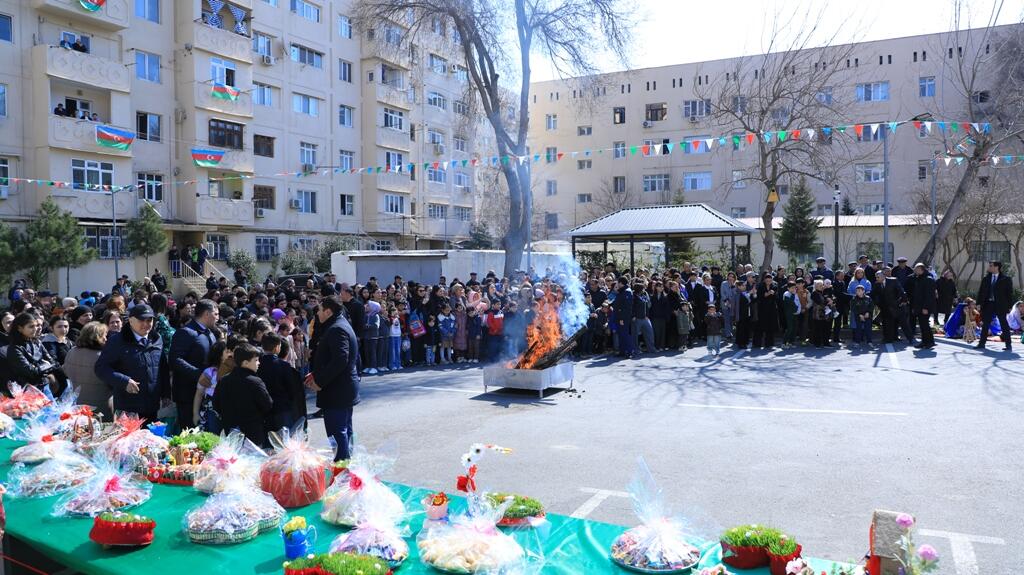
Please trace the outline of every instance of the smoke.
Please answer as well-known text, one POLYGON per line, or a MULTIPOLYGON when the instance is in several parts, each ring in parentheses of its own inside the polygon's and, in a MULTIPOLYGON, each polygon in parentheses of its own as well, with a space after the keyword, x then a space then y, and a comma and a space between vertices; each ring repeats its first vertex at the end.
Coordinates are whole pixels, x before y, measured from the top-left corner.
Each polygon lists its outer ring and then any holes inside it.
POLYGON ((561 330, 564 337, 569 338, 585 326, 589 318, 589 310, 584 300, 584 286, 580 279, 581 269, 577 261, 568 255, 560 257, 554 270, 549 270, 548 274, 552 280, 563 288, 564 294, 564 300, 558 311, 561 330))

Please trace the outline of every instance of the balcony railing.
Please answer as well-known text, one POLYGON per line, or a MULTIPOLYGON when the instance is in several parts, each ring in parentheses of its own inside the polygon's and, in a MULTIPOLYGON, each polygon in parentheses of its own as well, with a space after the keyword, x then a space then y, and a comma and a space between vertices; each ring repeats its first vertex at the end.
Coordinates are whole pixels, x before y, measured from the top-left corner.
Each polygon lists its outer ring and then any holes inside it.
POLYGON ((377 179, 377 185, 378 189, 408 193, 412 192, 412 183, 407 174, 401 173, 382 173, 376 175, 377 179))
POLYGON ((401 87, 401 83, 389 84, 380 83, 376 85, 376 97, 378 101, 388 105, 408 110, 411 109, 412 100, 407 89, 401 87))
POLYGON ((99 10, 92 12, 83 9, 79 0, 31 0, 32 7, 41 12, 58 16, 62 18, 70 18, 74 21, 87 22, 92 26, 106 30, 119 30, 129 27, 131 15, 131 2, 127 0, 107 0, 99 10))
POLYGON ((378 146, 401 150, 410 150, 411 143, 408 131, 397 130, 389 127, 377 127, 376 142, 378 146))
POLYGON ((131 74, 129 68, 122 63, 92 54, 49 45, 38 45, 33 48, 33 62, 37 68, 45 68, 47 75, 98 88, 128 92, 131 85, 131 74))
POLYGON ((212 94, 213 84, 206 82, 196 82, 195 105, 198 107, 222 113, 251 118, 254 112, 252 96, 250 92, 240 91, 236 100, 234 101, 216 98, 212 94))
POLYGON ((251 226, 255 222, 253 202, 249 200, 240 200, 203 195, 196 197, 196 219, 198 224, 230 225, 235 226, 251 226))
MULTIPOLYGON (((50 115, 48 119, 48 142, 51 147, 61 148, 108 155, 127 157, 131 157, 131 150, 122 150, 97 144, 95 135, 96 125, 109 125, 61 116, 50 115)), ((132 128, 121 128, 133 132, 132 128)))

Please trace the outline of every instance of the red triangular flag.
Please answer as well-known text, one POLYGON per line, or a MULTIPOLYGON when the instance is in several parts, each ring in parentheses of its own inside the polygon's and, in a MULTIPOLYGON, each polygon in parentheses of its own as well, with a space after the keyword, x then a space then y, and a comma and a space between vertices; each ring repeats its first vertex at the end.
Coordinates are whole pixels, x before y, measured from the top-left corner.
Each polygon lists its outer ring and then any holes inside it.
POLYGON ((432 165, 433 168, 436 169, 439 167, 439 162, 434 161, 432 165))
POLYGON ((702 142, 701 140, 692 140, 691 143, 692 148, 694 152, 700 151, 699 150, 700 146, 702 142))
POLYGON ((796 129, 791 131, 791 138, 794 139, 799 139, 800 133, 801 135, 801 131, 800 129, 796 129))
POLYGON ((649 155, 650 151, 650 145, 644 145, 641 147, 643 155, 649 155))
POLYGON ((479 161, 475 158, 471 160, 471 162, 472 166, 476 166, 478 162, 479 161))
POLYGON ((748 145, 752 143, 755 137, 753 133, 747 133, 746 136, 746 141, 748 145))
POLYGON ((559 152, 558 154, 557 152, 557 160, 561 160, 563 158, 564 154, 563 152, 559 152))
POLYGON ((853 126, 856 134, 859 139, 862 135, 864 126, 861 124, 856 124, 853 126))

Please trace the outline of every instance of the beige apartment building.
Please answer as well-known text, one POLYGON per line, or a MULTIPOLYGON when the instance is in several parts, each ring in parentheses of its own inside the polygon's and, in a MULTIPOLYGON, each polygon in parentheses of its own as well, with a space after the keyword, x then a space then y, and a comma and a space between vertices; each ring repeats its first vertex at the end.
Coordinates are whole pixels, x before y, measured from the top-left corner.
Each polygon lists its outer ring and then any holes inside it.
MULTIPOLYGON (((624 206, 703 202, 735 218, 760 217, 767 194, 761 182, 751 181, 757 155, 742 133, 713 113, 720 103, 715 87, 736 79, 737 72, 756 78, 761 56, 624 71, 590 78, 532 84, 530 141, 533 154, 541 154, 542 161, 534 164, 535 236, 559 239, 566 231, 624 206), (648 155, 628 151, 631 146, 651 145, 648 155), (666 155, 663 143, 672 143, 674 149, 666 155), (562 153, 561 162, 543 160, 562 153), (732 135, 741 135, 734 146, 732 135), (706 139, 714 138, 709 150, 706 139)), ((833 215, 835 183, 857 213, 866 216, 882 215, 884 203, 884 152, 880 129, 869 126, 931 114, 934 120, 965 120, 966 100, 954 77, 959 54, 990 54, 1000 33, 1020 33, 1019 27, 999 27, 990 41, 979 45, 980 34, 932 34, 812 50, 821 60, 810 57, 787 74, 816 74, 828 65, 833 83, 808 96, 843 112, 826 125, 869 123, 858 136, 851 127, 844 135, 833 133, 835 148, 848 154, 833 165, 832 184, 807 180, 817 199, 817 214, 823 217, 833 215)), ((935 124, 931 132, 906 123, 888 135, 890 214, 928 213, 914 206, 914 198, 931 185, 933 157, 953 145, 948 129, 944 140, 935 124)), ((775 214, 780 216, 795 179, 781 182, 777 190, 781 203, 775 214)), ((983 68, 977 98, 988 101, 983 68)), ((755 261, 760 261, 760 244, 755 242, 755 261)), ((893 235, 891 241, 902 254, 899 238, 893 235)), ((938 161, 938 170, 957 170, 938 161)))
MULTIPOLYGON (((449 164, 474 155, 477 135, 469 118, 468 82, 451 34, 438 25, 419 45, 403 40, 399 23, 384 23, 361 32, 353 27, 350 0, 94 0, 95 12, 78 0, 0 0, 0 178, 28 178, 69 182, 74 185, 50 187, 12 181, 0 189, 0 219, 19 226, 32 219, 47 194, 80 219, 89 244, 99 249, 100 258, 76 271, 67 287, 62 272, 50 282, 62 292, 110 288, 116 261, 120 272, 137 279, 146 273, 144 260, 117 248, 125 220, 134 217, 144 200, 158 209, 174 245, 206 244, 214 268, 224 272, 227 252, 239 248, 255 253, 264 273, 276 255, 338 235, 356 241, 362 249, 436 248, 467 236, 475 208, 474 173, 449 164), (96 144, 97 124, 136 133, 135 141, 127 151, 96 144), (216 167, 200 167, 192 158, 193 147, 225 152, 216 167), (408 163, 449 161, 448 169, 408 170, 408 163), (236 100, 213 97, 214 83, 238 89, 236 100), (393 167, 383 174, 351 174, 346 170, 372 165, 393 167), (95 185, 138 187, 116 193, 86 188, 95 185), (73 117, 55 114, 58 104, 74 112, 73 117), (77 118, 84 111, 96 115, 97 122, 77 118)), ((167 272, 166 260, 156 255, 150 265, 167 272)))

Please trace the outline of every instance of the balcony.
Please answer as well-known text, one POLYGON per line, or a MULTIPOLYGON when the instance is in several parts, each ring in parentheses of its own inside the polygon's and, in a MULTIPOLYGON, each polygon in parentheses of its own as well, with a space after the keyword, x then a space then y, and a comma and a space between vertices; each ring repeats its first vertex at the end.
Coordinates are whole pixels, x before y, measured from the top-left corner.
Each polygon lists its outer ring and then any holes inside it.
POLYGON ((378 83, 376 86, 376 99, 381 102, 387 105, 407 110, 411 109, 411 102, 408 90, 396 87, 388 84, 378 83))
POLYGON ((251 149, 243 149, 241 150, 227 149, 220 163, 216 167, 210 169, 232 172, 239 172, 250 173, 254 171, 254 156, 251 149))
POLYGON ((397 173, 382 173, 376 175, 377 179, 377 189, 406 193, 412 193, 412 183, 407 174, 397 173))
POLYGON ((83 8, 79 0, 32 0, 30 5, 38 11, 62 18, 70 18, 74 21, 89 23, 89 25, 109 31, 115 31, 127 28, 130 23, 131 13, 129 0, 108 0, 97 12, 91 12, 83 8))
POLYGON ((251 64, 252 60, 251 40, 249 37, 237 34, 230 30, 216 28, 201 22, 194 22, 193 44, 194 48, 203 50, 214 54, 228 57, 240 61, 251 64))
POLYGON ((205 224, 239 226, 253 226, 255 221, 253 202, 249 200, 240 200, 204 195, 200 195, 196 200, 196 224, 205 224))
MULTIPOLYGON (((48 123, 48 146, 86 152, 131 158, 132 154, 130 147, 127 151, 96 144, 95 129, 98 123, 59 116, 49 116, 48 123)), ((133 132, 132 128, 123 128, 133 132)))
POLYGON ((446 126, 452 124, 450 112, 448 110, 439 108, 430 104, 423 106, 423 118, 428 124, 440 126, 446 126))
POLYGON ((202 108, 216 112, 249 118, 253 117, 254 110, 251 92, 240 91, 237 99, 233 101, 212 97, 212 84, 208 83, 196 83, 195 103, 196 107, 202 108))
POLYGON ((121 63, 95 55, 49 45, 38 45, 33 48, 32 58, 34 66, 38 69, 45 69, 48 75, 96 88, 129 92, 131 83, 131 74, 129 68, 121 63))
POLYGON ((376 144, 382 147, 407 151, 411 149, 411 143, 408 132, 385 127, 376 127, 376 144))
POLYGON ((416 221, 416 231, 421 234, 432 237, 441 238, 445 237, 450 238, 460 237, 469 235, 470 223, 450 217, 446 219, 435 219, 427 217, 419 217, 416 221))

